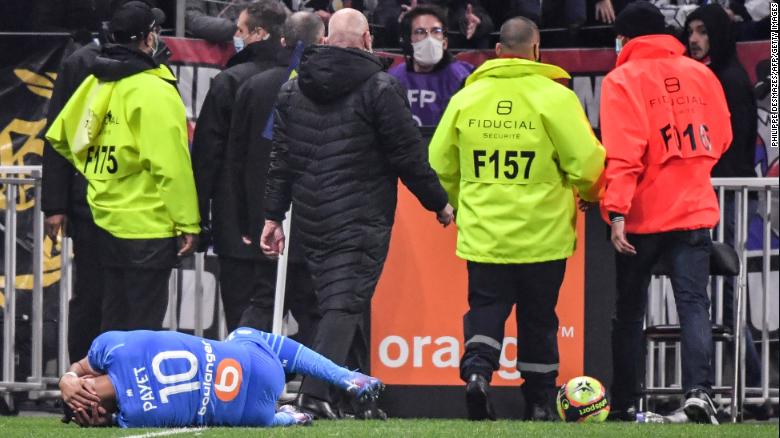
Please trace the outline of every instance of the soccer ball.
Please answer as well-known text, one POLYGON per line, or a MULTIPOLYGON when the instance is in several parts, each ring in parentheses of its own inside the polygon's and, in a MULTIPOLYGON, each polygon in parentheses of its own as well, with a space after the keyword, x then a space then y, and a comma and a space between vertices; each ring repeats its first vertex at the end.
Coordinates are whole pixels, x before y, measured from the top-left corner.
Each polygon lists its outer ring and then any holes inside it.
POLYGON ((609 401, 607 399, 604 387, 598 380, 587 376, 580 376, 570 380, 564 385, 560 389, 557 396, 557 410, 561 419, 567 422, 603 422, 608 416, 610 409, 609 401))

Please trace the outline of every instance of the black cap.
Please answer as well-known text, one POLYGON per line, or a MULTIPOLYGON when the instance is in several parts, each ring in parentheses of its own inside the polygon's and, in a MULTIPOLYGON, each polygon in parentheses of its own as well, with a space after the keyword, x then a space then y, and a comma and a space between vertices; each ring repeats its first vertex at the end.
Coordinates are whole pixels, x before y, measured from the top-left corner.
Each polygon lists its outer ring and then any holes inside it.
POLYGON ((632 38, 647 35, 665 33, 665 17, 657 7, 648 1, 640 0, 628 4, 617 16, 614 23, 614 29, 616 34, 632 38))
POLYGON ((145 37, 155 26, 160 26, 165 20, 165 15, 162 10, 152 7, 144 1, 134 0, 125 3, 115 10, 109 23, 108 29, 113 38, 114 42, 121 43, 127 43, 137 41, 141 38, 145 37))

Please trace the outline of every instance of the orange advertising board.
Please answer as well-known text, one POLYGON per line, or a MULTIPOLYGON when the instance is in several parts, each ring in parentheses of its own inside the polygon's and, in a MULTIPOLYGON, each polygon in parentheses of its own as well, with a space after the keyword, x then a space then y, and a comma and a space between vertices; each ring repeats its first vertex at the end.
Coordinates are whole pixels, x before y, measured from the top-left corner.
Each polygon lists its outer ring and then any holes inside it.
MULTIPOLYGON (((371 373, 386 383, 393 385, 463 385, 459 377, 459 361, 463 351, 463 336, 462 319, 467 310, 467 281, 466 262, 455 255, 456 227, 441 228, 434 214, 425 210, 403 185, 399 185, 398 204, 388 257, 372 303, 371 334, 371 373)), ((578 217, 578 248, 569 260, 557 307, 560 324, 558 335, 561 367, 558 384, 583 373, 584 345, 584 217, 578 217)), ((507 320, 500 370, 494 375, 492 384, 502 386, 521 384, 520 374, 516 369, 517 349, 515 317, 513 313, 507 320)))

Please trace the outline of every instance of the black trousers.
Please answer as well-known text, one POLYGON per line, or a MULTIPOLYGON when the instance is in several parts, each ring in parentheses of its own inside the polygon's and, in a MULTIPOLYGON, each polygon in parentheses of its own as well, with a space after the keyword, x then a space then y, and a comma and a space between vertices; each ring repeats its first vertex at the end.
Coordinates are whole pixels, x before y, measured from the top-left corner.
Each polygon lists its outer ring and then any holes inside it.
POLYGON ((161 330, 168 302, 168 288, 171 269, 178 263, 176 238, 144 239, 119 239, 100 229, 99 238, 99 248, 104 290, 103 294, 101 331, 118 330, 161 330))
POLYGON ((73 287, 72 296, 69 303, 68 342, 69 353, 71 362, 75 362, 86 356, 92 342, 101 332, 103 285, 102 272, 99 261, 99 243, 98 238, 100 231, 91 218, 85 218, 74 215, 69 215, 68 220, 67 231, 73 242, 74 263, 73 270, 73 287))
POLYGON ((566 259, 539 263, 503 265, 468 262, 469 286, 468 297, 469 309, 464 318, 464 330, 465 350, 460 366, 461 378, 466 382, 471 374, 480 374, 490 381, 494 371, 498 370, 504 335, 505 322, 514 305, 516 309, 518 351, 517 368, 525 380, 523 390, 527 397, 541 397, 554 388, 559 366, 559 359, 557 342, 558 320, 555 309, 566 266, 566 259))
MULTIPOLYGON (((369 341, 365 329, 365 312, 354 312, 346 310, 323 310, 322 317, 316 331, 313 347, 315 351, 336 363, 351 369, 356 369, 366 372, 368 368, 367 358, 369 341)), ((300 393, 330 402, 334 401, 335 390, 329 383, 309 377, 305 377, 301 386, 300 393)))
MULTIPOLYGON (((241 326, 246 326, 270 332, 272 328, 276 280, 277 262, 268 260, 250 260, 228 257, 220 257, 220 288, 229 332, 241 326)), ((304 263, 288 263, 284 312, 291 311, 298 324, 299 330, 293 338, 306 345, 310 345, 314 331, 319 320, 319 311, 310 273, 304 263)))
POLYGON ((637 404, 642 394, 645 372, 645 346, 643 330, 647 301, 648 288, 651 278, 651 270, 657 261, 662 260, 671 268, 670 276, 681 327, 682 387, 685 392, 695 389, 711 391, 710 372, 712 352, 712 337, 709 310, 710 304, 706 289, 709 278, 709 262, 712 245, 708 229, 688 230, 650 234, 630 234, 626 237, 635 247, 638 254, 631 256, 616 254, 616 277, 617 293, 616 308, 612 329, 613 378, 611 390, 613 408, 622 410, 637 404))

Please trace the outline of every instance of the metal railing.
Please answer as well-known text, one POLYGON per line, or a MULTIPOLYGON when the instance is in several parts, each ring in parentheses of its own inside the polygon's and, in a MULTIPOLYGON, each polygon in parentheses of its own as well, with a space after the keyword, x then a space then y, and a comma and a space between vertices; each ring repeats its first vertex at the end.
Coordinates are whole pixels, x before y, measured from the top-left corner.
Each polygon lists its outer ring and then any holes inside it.
POLYGON ((0 383, 0 390, 9 391, 26 391, 44 389, 45 385, 43 377, 43 216, 39 201, 41 194, 41 166, 0 166, 0 183, 4 189, 5 210, 4 233, 4 313, 3 336, 2 379, 0 383), (31 374, 25 381, 18 381, 15 375, 16 349, 16 310, 17 292, 16 288, 17 272, 17 246, 20 242, 17 231, 17 198, 22 190, 29 190, 31 185, 34 194, 33 219, 32 271, 33 283, 32 289, 31 374))
MULTIPOLYGON (((778 388, 770 388, 770 323, 771 263, 772 257, 778 257, 778 250, 772 248, 772 235, 777 236, 777 230, 772 230, 771 217, 779 213, 772 208, 773 201, 778 195, 778 178, 713 178, 712 182, 719 199, 720 221, 712 240, 733 245, 739 257, 740 269, 734 289, 734 316, 733 320, 734 370, 732 378, 728 382, 724 375, 724 347, 722 341, 715 344, 714 386, 719 392, 717 400, 730 406, 733 421, 737 420, 744 403, 755 404, 778 403, 778 388), (750 259, 757 257, 756 253, 760 253, 761 262, 762 308, 759 328, 761 332, 760 349, 761 387, 745 387, 745 333, 747 329, 747 314, 748 282, 750 259), (761 218, 762 239, 760 251, 748 249, 750 217, 757 212, 761 218), (725 242, 725 205, 730 201, 734 203, 735 220, 733 242, 725 242), (759 198, 758 211, 752 211, 749 207, 751 197, 759 198), (736 388, 736 397, 725 397, 721 394, 728 388, 736 388)), ((681 350, 678 342, 674 347, 674 374, 672 382, 668 384, 666 369, 667 363, 667 342, 649 342, 647 362, 646 390, 658 394, 678 394, 681 388, 681 350)), ((677 317, 672 294, 668 292, 667 280, 656 278, 652 281, 648 307, 647 325, 662 324, 676 321, 677 317)), ((711 291, 714 304, 713 323, 722 325, 724 321, 724 278, 718 276, 711 291)))

